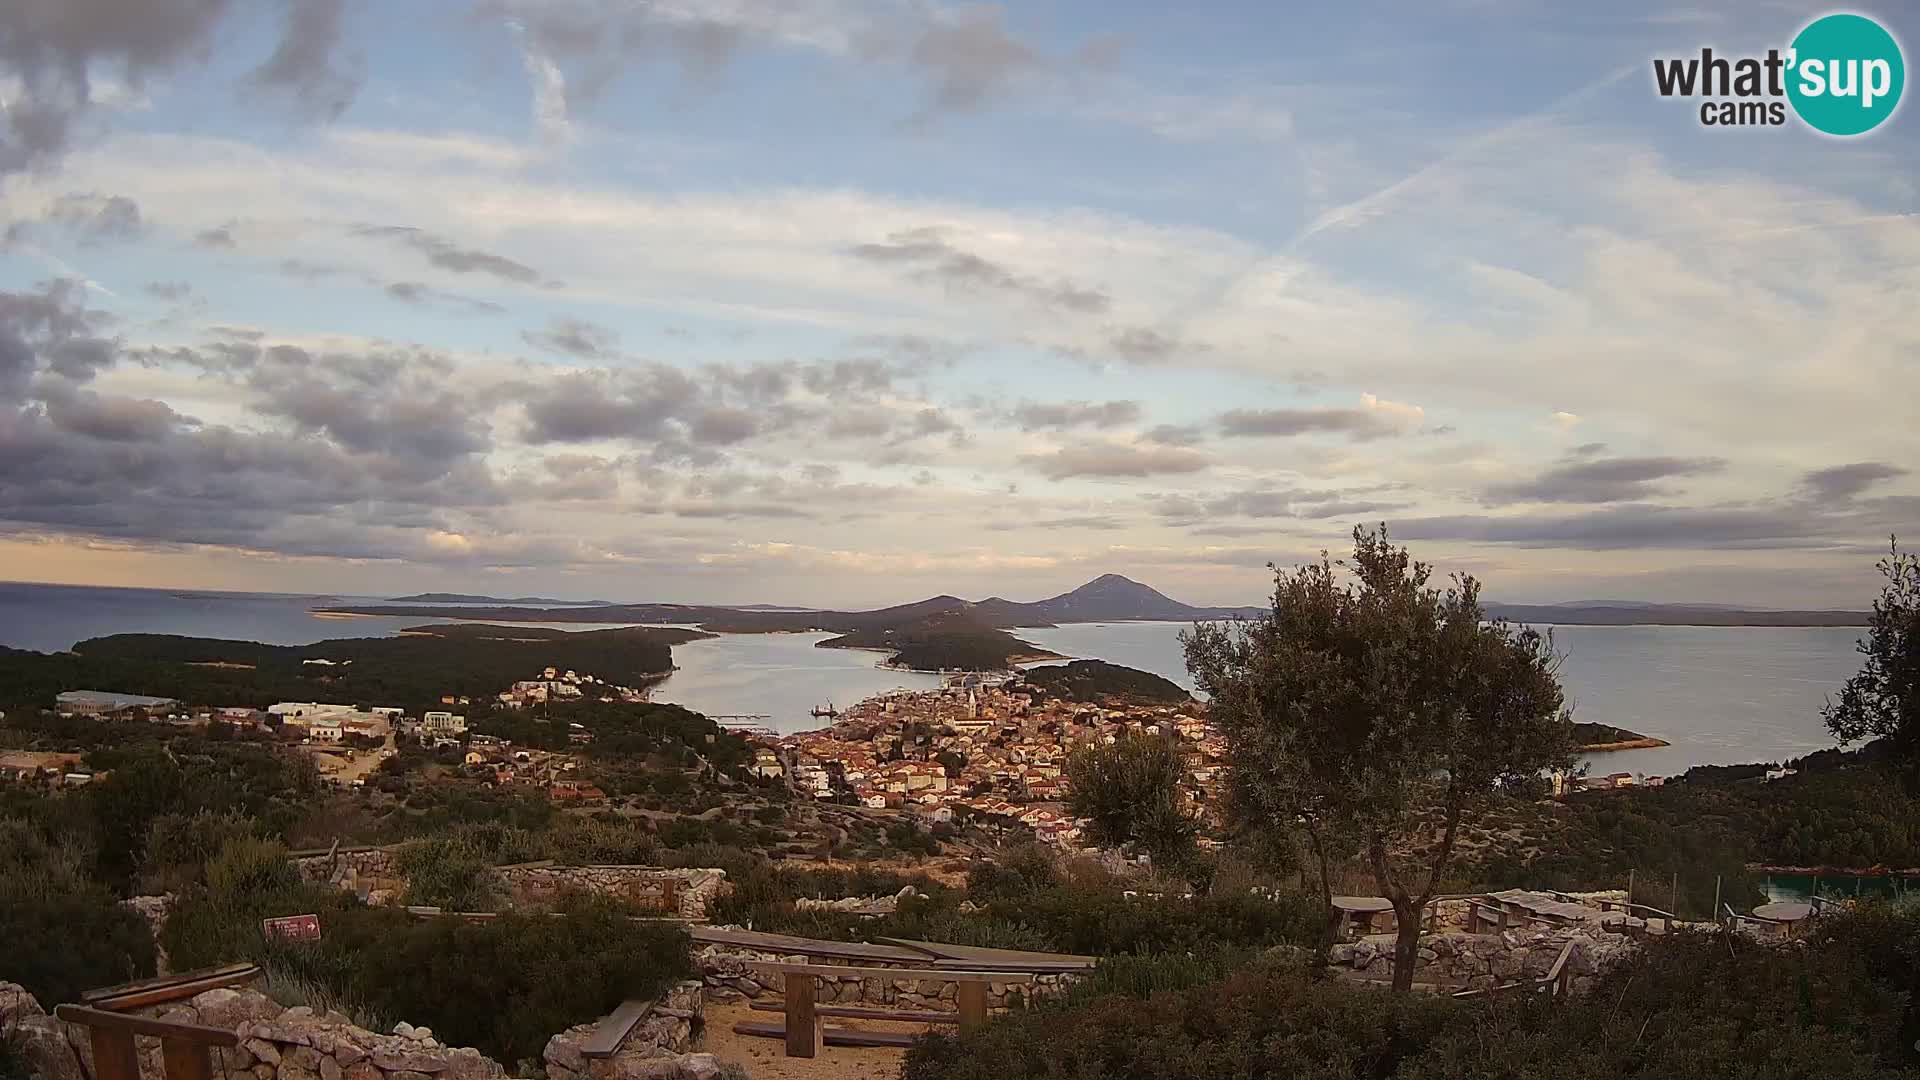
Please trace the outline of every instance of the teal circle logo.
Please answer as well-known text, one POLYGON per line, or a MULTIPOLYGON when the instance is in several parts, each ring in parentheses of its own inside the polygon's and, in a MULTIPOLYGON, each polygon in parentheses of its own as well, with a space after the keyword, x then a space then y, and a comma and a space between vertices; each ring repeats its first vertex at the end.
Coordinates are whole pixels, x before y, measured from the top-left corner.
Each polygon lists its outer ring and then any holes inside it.
POLYGON ((1843 13, 1822 16, 1802 29, 1792 42, 1789 62, 1788 97, 1796 113, 1808 125, 1825 134, 1844 137, 1866 133, 1883 123, 1897 108, 1904 86, 1904 60, 1898 44, 1891 34, 1874 20, 1857 14, 1843 13))

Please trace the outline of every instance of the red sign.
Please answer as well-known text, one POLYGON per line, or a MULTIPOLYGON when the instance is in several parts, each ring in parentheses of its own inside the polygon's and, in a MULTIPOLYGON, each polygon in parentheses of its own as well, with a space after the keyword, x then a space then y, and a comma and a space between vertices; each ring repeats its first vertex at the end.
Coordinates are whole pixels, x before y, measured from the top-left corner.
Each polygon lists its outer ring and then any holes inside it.
POLYGON ((319 941, 321 934, 317 913, 265 919, 262 921, 263 933, 269 939, 276 939, 284 941, 319 941))

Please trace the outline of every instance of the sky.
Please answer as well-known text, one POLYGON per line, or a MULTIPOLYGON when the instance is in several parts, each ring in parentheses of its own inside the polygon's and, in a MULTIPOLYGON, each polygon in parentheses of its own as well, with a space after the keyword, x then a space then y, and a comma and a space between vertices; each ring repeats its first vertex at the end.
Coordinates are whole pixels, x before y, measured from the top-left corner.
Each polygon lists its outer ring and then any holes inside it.
MULTIPOLYGON (((625 600, 875 606, 939 593, 1036 599, 1115 571, 1193 603, 1257 603, 1281 567, 1342 549, 1356 523, 1380 523, 1442 571, 1472 573, 1501 601, 1624 599, 1806 607, 1863 607, 1889 534, 1920 535, 1920 119, 1910 102, 1871 135, 1837 140, 1803 126, 1703 128, 1695 104, 1655 93, 1652 59, 1780 48, 1825 7, 1771 0, 1574 6, 1538 0, 1305 4, 1033 0, 999 7, 912 0, 15 0, 0 18, 0 580, 373 594, 434 590, 625 600)), ((1920 43, 1920 5, 1885 0, 1857 10, 1920 43)))

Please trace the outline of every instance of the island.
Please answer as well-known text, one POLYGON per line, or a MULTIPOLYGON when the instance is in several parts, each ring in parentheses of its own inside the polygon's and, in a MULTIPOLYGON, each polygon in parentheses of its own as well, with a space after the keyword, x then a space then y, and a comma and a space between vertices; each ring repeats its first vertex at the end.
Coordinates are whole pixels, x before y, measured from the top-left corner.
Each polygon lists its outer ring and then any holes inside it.
POLYGON ((1064 665, 1042 665, 1026 669, 1021 680, 1046 696, 1069 702, 1124 705, 1183 704, 1191 702, 1191 695, 1172 681, 1151 673, 1095 659, 1078 659, 1064 665))
POLYGON ((1579 722, 1573 724, 1577 752, 1589 753, 1607 752, 1624 750, 1657 748, 1672 745, 1666 741, 1609 725, 1579 722))

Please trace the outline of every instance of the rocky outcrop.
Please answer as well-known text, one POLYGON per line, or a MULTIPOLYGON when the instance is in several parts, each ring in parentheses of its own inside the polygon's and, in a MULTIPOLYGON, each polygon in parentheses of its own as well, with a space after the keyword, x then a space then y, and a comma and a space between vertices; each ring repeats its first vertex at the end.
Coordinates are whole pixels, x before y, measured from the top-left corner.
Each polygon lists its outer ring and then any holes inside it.
POLYGON ((703 982, 689 981, 677 985, 659 999, 645 1017, 636 1025, 612 1057, 593 1059, 584 1058, 581 1048, 598 1028, 599 1021, 579 1025, 551 1037, 542 1053, 548 1080, 707 1080, 720 1074, 720 1064, 709 1054, 687 1054, 695 1037, 705 998, 703 982))
POLYGON ((121 905, 138 915, 147 925, 156 945, 156 974, 164 975, 169 972, 168 961, 162 943, 162 930, 177 898, 171 893, 154 895, 136 896, 120 901, 121 905))
MULTIPOLYGON (((717 1001, 736 1001, 783 996, 784 989, 776 979, 747 967, 752 962, 797 963, 845 967, 830 959, 797 955, 787 955, 720 945, 708 945, 694 951, 693 958, 703 977, 708 997, 717 1001)), ((851 974, 841 977, 816 979, 816 1000, 822 1004, 868 1004, 919 1010, 957 1011, 958 984, 945 979, 863 977, 851 974)), ((1080 977, 1073 974, 1042 974, 1030 984, 992 981, 988 983, 988 1007, 1005 1008, 1022 1001, 1060 995, 1080 977)), ((861 960, 859 967, 893 967, 914 970, 916 965, 893 965, 861 960)))

